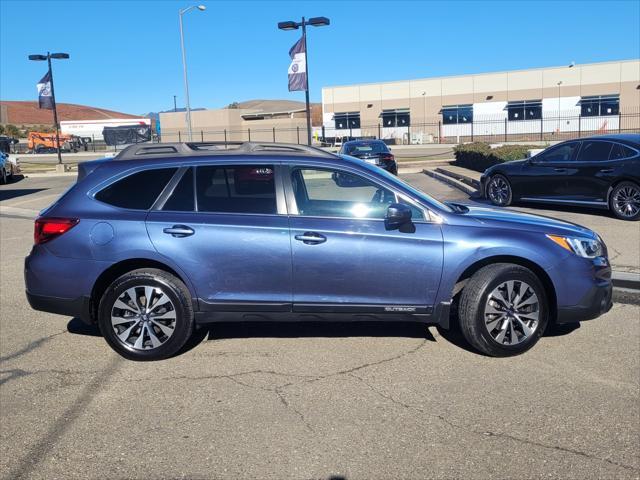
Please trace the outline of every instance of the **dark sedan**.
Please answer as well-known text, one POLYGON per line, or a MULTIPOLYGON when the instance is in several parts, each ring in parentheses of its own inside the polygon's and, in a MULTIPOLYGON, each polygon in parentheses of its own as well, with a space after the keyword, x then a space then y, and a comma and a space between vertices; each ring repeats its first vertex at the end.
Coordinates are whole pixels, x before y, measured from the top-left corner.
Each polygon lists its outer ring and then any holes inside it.
POLYGON ((580 206, 608 209, 617 217, 624 220, 640 220, 640 134, 617 134, 591 137, 566 141, 548 148, 529 159, 508 162, 489 167, 480 178, 483 195, 497 206, 506 206, 516 201, 521 201, 580 206))
POLYGON ((344 143, 339 153, 345 155, 347 155, 361 159, 368 163, 376 165, 397 176, 397 164, 393 155, 386 144, 380 140, 356 140, 344 143))

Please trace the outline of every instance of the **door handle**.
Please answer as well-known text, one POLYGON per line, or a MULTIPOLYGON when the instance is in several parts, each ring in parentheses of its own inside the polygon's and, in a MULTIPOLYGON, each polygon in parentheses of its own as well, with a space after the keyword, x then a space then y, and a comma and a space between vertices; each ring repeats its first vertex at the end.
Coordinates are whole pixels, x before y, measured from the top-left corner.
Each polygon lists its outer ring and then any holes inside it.
POLYGON ((191 228, 184 225, 175 225, 172 227, 164 228, 163 231, 165 234, 169 234, 175 237, 186 237, 194 234, 196 232, 191 228))
POLYGON ((306 232, 301 235, 295 235, 295 239, 309 245, 323 243, 327 241, 326 237, 322 235, 315 232, 306 232))
POLYGON ((568 170, 565 168, 554 168, 554 171, 561 173, 565 172, 568 170))
POLYGON ((611 173, 615 170, 612 168, 605 168, 607 169, 603 169, 599 170, 599 173, 611 173))

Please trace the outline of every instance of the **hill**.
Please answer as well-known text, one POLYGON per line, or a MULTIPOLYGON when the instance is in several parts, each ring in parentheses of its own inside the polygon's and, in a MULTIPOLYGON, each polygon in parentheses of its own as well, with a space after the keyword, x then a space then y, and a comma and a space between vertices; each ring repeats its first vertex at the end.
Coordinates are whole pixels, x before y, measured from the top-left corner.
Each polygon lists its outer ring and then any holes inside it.
MULTIPOLYGON (((0 101, 0 124, 28 125, 53 125, 53 115, 51 111, 38 108, 38 103, 34 101, 0 101)), ((64 103, 58 103, 57 108, 59 121, 72 120, 96 120, 116 118, 140 118, 140 116, 95 107, 64 103)))

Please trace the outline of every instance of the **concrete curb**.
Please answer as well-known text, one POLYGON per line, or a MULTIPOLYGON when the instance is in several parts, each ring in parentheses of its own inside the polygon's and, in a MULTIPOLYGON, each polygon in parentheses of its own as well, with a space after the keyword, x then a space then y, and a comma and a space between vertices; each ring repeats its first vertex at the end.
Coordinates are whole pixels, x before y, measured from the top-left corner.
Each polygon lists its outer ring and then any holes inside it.
POLYGON ((456 179, 438 172, 437 169, 423 169, 422 172, 427 175, 438 180, 443 182, 460 190, 469 195, 473 195, 477 193, 476 189, 456 179))
POLYGON ((615 288, 620 288, 632 290, 637 290, 640 294, 640 273, 626 272, 622 272, 612 271, 612 281, 615 288))
POLYGON ((445 168, 440 167, 436 169, 437 172, 447 176, 451 177, 472 187, 479 191, 480 188, 480 184, 479 180, 473 178, 462 174, 457 172, 450 171, 445 168))

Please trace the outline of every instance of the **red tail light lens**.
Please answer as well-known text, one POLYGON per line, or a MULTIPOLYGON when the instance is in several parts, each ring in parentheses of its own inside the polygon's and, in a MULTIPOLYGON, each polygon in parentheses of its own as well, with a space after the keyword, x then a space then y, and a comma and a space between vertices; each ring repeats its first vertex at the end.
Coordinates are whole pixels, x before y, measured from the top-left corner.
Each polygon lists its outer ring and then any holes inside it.
POLYGON ((392 154, 387 153, 382 155, 382 159, 386 161, 393 161, 394 159, 394 155, 392 154))
POLYGON ((37 245, 45 243, 65 233, 79 223, 79 219, 73 218, 50 218, 45 217, 41 218, 37 218, 35 222, 34 231, 34 243, 37 245))

